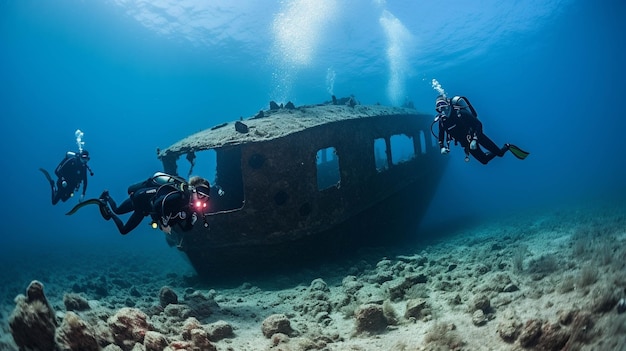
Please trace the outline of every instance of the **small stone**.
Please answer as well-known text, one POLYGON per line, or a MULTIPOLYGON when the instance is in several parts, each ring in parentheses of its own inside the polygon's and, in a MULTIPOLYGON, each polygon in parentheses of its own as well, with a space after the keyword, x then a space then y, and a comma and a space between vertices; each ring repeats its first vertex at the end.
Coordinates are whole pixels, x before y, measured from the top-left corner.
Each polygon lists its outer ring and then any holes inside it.
POLYGON ((211 343, 208 338, 206 331, 200 328, 190 330, 190 340, 194 346, 193 350, 197 349, 205 351, 217 351, 216 346, 211 343))
POLYGON ((277 333, 272 336, 271 341, 273 346, 276 346, 280 344, 288 343, 290 340, 289 336, 286 335, 281 333, 277 333))
POLYGON ((515 341, 520 331, 521 323, 517 322, 514 318, 510 318, 503 321, 497 326, 497 331, 500 337, 506 342, 511 343, 515 341))
POLYGON ((107 319, 107 324, 110 331, 116 344, 121 346, 124 349, 131 349, 135 343, 143 343, 145 334, 148 331, 153 329, 152 325, 150 324, 148 316, 140 310, 135 308, 123 307, 112 316, 107 319))
POLYGON ((408 318, 412 317, 416 319, 420 319, 422 314, 422 310, 427 307, 427 305, 426 300, 422 299, 423 298, 420 298, 416 299, 411 299, 407 301, 404 317, 408 319, 408 318))
POLYGON ((165 286, 160 289, 159 295, 159 299, 161 307, 165 307, 170 304, 177 304, 178 302, 178 297, 174 291, 169 287, 165 286))
POLYGON ((204 329, 206 330, 208 337, 210 341, 218 341, 227 338, 233 337, 234 333, 233 332, 233 327, 225 321, 218 321, 208 325, 204 329))
POLYGON ((356 322, 356 326, 357 332, 379 332, 383 330, 387 327, 388 322, 384 315, 383 308, 381 305, 373 304, 366 304, 359 307, 355 313, 356 322))
POLYGON ((65 314, 60 327, 56 331, 55 339, 57 344, 57 349, 63 350, 99 351, 100 349, 93 330, 90 325, 81 319, 76 313, 70 311, 65 314))
POLYGON ((327 283, 323 280, 324 279, 318 278, 314 280, 313 280, 310 285, 308 290, 312 292, 315 291, 330 292, 330 288, 329 290, 327 283))
POLYGON ((472 323, 476 326, 481 326, 487 323, 487 319, 483 311, 479 309, 474 312, 472 316, 472 323))
POLYGON ((81 311, 88 310, 90 307, 88 302, 81 296, 77 294, 69 293, 64 295, 63 302, 65 306, 67 311, 81 311))
POLYGON ((168 346, 168 342, 165 336, 159 332, 153 331, 146 331, 143 344, 147 351, 158 350, 162 350, 168 346))
POLYGON ((277 333, 281 333, 289 336, 293 334, 294 330, 292 328, 289 320, 286 315, 282 314, 274 314, 265 319, 262 324, 262 332, 265 337, 269 338, 273 335, 277 333))
POLYGON ((200 321, 193 317, 188 317, 183 323, 182 332, 181 334, 184 340, 191 340, 192 336, 192 331, 198 329, 202 329, 202 325, 201 325, 200 321))
POLYGON ((491 304, 489 299, 486 295, 482 295, 482 294, 475 297, 472 303, 472 306, 473 310, 481 310, 484 312, 488 312, 491 308, 491 304))
POLYGON ((503 288, 503 292, 511 292, 518 291, 519 289, 516 284, 510 283, 503 288))

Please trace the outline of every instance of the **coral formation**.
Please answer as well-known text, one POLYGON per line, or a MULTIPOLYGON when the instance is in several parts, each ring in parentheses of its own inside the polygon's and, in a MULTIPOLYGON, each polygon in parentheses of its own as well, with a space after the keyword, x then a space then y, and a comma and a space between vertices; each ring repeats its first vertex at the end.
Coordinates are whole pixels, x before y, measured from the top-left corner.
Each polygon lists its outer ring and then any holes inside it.
POLYGON ((55 314, 45 297, 43 284, 38 281, 32 281, 27 288, 26 296, 22 295, 18 295, 15 300, 16 306, 9 319, 9 325, 16 344, 20 349, 51 350, 55 348, 55 337, 56 323, 55 314))
POLYGON ((56 331, 56 335, 55 340, 58 347, 62 350, 70 350, 95 351, 99 350, 99 345, 92 327, 88 323, 83 320, 74 312, 68 311, 65 315, 60 326, 56 331))
POLYGON ((146 332, 153 329, 152 325, 149 323, 148 318, 143 312, 135 308, 124 307, 108 319, 107 323, 110 329, 116 345, 120 346, 123 350, 127 351, 132 349, 135 343, 143 343, 146 332))

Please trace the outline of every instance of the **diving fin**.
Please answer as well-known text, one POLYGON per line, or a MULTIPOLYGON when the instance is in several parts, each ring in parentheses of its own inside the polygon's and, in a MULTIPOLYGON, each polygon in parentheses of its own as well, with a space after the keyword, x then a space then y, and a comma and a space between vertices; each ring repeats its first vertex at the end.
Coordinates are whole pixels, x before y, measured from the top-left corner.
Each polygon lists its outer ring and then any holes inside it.
POLYGON ((102 201, 101 199, 89 199, 81 202, 74 206, 70 211, 65 214, 68 215, 72 215, 80 209, 85 206, 93 204, 99 205, 102 213, 102 207, 106 206, 102 201))
POLYGON ((529 152, 527 152, 512 144, 509 144, 509 151, 517 158, 522 160, 526 158, 529 154, 529 152))
POLYGON ((39 168, 39 169, 44 175, 47 179, 51 185, 52 186, 54 187, 54 182, 50 175, 48 171, 42 168, 39 168))

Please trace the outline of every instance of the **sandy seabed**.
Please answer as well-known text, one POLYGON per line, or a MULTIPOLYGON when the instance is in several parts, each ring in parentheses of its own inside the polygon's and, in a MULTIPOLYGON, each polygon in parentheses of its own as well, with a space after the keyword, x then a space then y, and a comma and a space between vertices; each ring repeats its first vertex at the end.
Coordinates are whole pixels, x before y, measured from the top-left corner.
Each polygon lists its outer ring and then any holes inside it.
MULTIPOLYGON (((421 233, 426 240, 401 248, 376 248, 364 250, 344 260, 291 271, 275 272, 265 277, 234 277, 228 281, 212 282, 200 281, 183 257, 174 249, 119 250, 111 251, 35 254, 17 262, 5 262, 0 287, 0 350, 18 350, 8 321, 20 317, 19 300, 32 280, 40 281, 57 323, 57 335, 69 316, 82 321, 82 337, 91 336, 98 345, 94 349, 115 350, 433 350, 626 350, 626 240, 626 205, 608 205, 594 207, 543 211, 536 210, 473 224, 436 238, 430 233, 421 233), (123 328, 140 330, 125 336, 116 331, 121 322, 123 328)), ((72 342, 65 340, 66 349, 90 349, 85 346, 66 347, 72 342)))

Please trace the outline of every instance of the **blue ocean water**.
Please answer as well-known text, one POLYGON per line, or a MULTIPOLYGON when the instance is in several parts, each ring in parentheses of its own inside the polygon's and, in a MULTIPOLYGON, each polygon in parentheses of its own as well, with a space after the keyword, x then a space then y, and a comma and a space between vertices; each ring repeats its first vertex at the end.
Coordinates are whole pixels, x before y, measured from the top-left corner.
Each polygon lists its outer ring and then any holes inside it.
POLYGON ((474 103, 488 135, 498 143, 512 142, 532 153, 524 162, 508 155, 485 166, 475 161, 465 163, 458 147, 448 156, 451 160, 423 223, 434 236, 439 223, 488 219, 514 211, 558 208, 626 198, 626 162, 622 153, 622 139, 626 125, 621 106, 625 94, 626 30, 620 15, 625 6, 617 0, 598 2, 579 0, 507 2, 488 0, 471 4, 459 0, 439 2, 408 1, 306 0, 249 2, 225 1, 72 1, 0 0, 0 99, 3 194, 0 199, 2 230, 0 254, 16 263, 55 249, 88 255, 116 249, 176 251, 167 247, 162 234, 144 224, 126 236, 119 235, 112 222, 104 222, 97 211, 82 210, 79 215, 64 216, 78 199, 51 206, 50 190, 38 167, 53 171, 67 150, 76 150, 74 130, 82 130, 95 175, 89 178, 88 197, 95 197, 107 188, 115 198, 124 199, 127 186, 162 168, 155 152, 194 132, 266 109, 270 100, 306 105, 352 94, 363 103, 401 104, 409 98, 420 111, 432 113, 436 94, 430 80, 437 79, 449 95, 465 95, 474 103))

